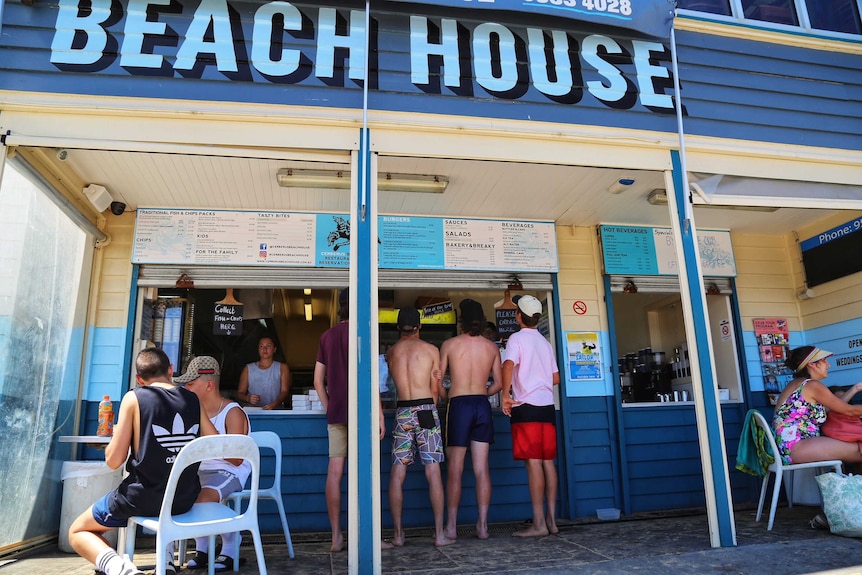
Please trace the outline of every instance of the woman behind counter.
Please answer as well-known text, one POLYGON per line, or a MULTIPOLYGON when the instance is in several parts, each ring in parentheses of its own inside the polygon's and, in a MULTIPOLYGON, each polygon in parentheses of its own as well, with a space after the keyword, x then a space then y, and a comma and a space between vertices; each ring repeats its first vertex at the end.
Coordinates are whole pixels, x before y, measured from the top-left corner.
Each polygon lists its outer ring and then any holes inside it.
POLYGON ((290 391, 290 372, 286 363, 279 362, 274 360, 274 355, 277 349, 272 338, 265 336, 260 338, 258 346, 259 361, 247 364, 243 369, 240 376, 237 393, 237 398, 253 406, 268 410, 281 408, 290 391))
POLYGON ((791 381, 778 397, 773 423, 777 444, 784 463, 802 463, 824 460, 841 460, 845 462, 862 462, 862 454, 859 443, 842 441, 821 435, 821 426, 826 420, 826 410, 855 417, 862 417, 862 406, 851 405, 831 392, 820 380, 827 378, 829 367, 828 357, 833 353, 811 346, 802 346, 791 351, 784 364, 795 372, 795 379, 791 381))

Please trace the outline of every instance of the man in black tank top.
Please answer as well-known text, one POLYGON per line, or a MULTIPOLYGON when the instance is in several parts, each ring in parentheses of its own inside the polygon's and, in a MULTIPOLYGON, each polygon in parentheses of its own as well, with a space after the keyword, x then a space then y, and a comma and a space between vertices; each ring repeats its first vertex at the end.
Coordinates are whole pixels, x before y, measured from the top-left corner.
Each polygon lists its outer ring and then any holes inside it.
MULTIPOLYGON (((145 348, 136 357, 136 380, 140 387, 128 392, 122 399, 113 436, 105 451, 106 462, 113 470, 126 463, 126 476, 119 487, 104 496, 76 519, 69 529, 69 542, 78 554, 92 562, 106 575, 143 575, 139 569, 108 546, 101 534, 111 529, 125 526, 128 518, 135 515, 158 516, 171 469, 177 453, 186 444, 200 435, 212 435, 217 433, 194 393, 172 384, 172 367, 166 354, 159 348, 145 348)), ((190 509, 200 490, 196 465, 186 470, 178 488, 172 512, 182 513, 190 509)), ((175 570, 169 559, 168 573, 175 570)))

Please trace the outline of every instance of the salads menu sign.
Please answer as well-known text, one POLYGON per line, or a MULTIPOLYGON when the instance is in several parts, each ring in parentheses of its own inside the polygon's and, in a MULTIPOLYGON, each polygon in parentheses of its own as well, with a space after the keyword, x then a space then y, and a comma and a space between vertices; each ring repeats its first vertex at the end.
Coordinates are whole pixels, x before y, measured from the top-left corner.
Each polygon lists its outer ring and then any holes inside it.
MULTIPOLYGON (((132 260, 137 264, 171 264, 256 266, 349 267, 350 241, 350 224, 348 215, 241 211, 160 209, 138 208, 132 260)), ((558 272, 554 223, 399 216, 378 216, 379 267, 393 269, 489 270, 558 272)))

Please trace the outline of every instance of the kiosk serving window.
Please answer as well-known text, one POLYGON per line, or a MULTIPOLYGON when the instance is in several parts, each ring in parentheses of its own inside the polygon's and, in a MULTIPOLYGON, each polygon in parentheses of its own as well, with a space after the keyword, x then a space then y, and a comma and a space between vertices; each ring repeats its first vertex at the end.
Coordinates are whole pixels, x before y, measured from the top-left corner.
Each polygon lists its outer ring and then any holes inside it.
MULTIPOLYGON (((599 231, 602 244, 604 270, 610 279, 611 297, 608 301, 618 355, 616 369, 621 400, 625 404, 679 403, 693 401, 692 379, 678 277, 678 270, 673 233, 671 229, 633 226, 601 226, 599 231)), ((729 231, 698 231, 698 241, 703 269, 709 271, 705 280, 709 321, 720 401, 741 400, 740 362, 733 330, 732 302, 733 290, 730 278, 737 275, 729 231)))

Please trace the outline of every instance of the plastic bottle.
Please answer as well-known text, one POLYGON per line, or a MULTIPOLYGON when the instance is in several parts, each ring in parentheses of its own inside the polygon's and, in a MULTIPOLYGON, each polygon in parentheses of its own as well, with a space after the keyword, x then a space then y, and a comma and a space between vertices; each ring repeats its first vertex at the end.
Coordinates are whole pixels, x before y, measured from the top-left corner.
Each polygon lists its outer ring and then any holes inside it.
POLYGON ((114 413, 110 396, 105 395, 99 405, 99 409, 97 435, 108 437, 113 435, 114 413))

